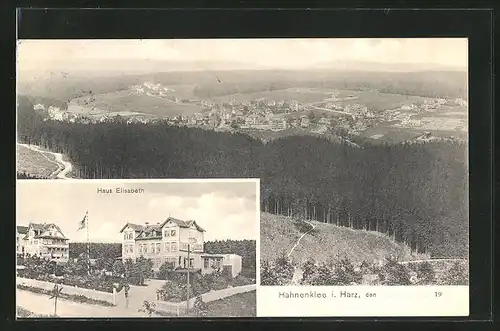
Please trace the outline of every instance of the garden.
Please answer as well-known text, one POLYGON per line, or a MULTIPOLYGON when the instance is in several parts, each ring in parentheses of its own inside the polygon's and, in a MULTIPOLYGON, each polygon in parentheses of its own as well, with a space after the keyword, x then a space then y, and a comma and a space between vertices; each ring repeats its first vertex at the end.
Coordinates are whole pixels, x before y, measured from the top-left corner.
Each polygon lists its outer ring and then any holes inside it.
MULTIPOLYGON (((226 269, 222 269, 221 271, 202 275, 200 271, 190 273, 189 281, 190 287, 190 298, 209 292, 221 290, 232 287, 237 287, 246 285, 255 284, 255 279, 241 274, 233 278, 231 272, 226 269)), ((163 301, 180 302, 187 300, 187 273, 183 272, 173 271, 166 263, 160 267, 158 278, 165 280, 165 284, 158 292, 158 298, 163 301)))
POLYGON ((400 263, 395 258, 387 257, 384 262, 370 263, 365 261, 361 263, 353 263, 347 258, 340 259, 329 263, 316 263, 312 258, 300 266, 294 265, 286 256, 281 256, 272 261, 264 261, 261 265, 261 285, 277 286, 290 284, 296 272, 300 271, 298 281, 299 285, 328 286, 359 285, 384 285, 388 286, 409 285, 468 285, 468 261, 431 260, 414 263, 400 263))
POLYGON ((119 283, 118 292, 125 283, 136 285, 145 285, 145 279, 151 276, 151 261, 141 258, 134 262, 130 259, 126 260, 124 263, 120 260, 112 260, 98 259, 89 265, 88 258, 71 259, 64 263, 59 263, 35 256, 28 257, 18 257, 17 265, 21 265, 25 267, 18 271, 18 276, 33 279, 100 291, 105 292, 112 293, 116 283, 119 283))

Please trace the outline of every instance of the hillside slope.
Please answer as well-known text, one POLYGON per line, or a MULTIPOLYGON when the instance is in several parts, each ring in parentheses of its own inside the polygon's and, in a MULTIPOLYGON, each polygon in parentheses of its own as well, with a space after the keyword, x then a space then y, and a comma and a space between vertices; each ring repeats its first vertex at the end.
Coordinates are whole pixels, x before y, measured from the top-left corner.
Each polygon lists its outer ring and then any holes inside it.
MULTIPOLYGON (((309 222, 316 227, 304 236, 289 255, 294 264, 301 264, 311 258, 318 262, 327 262, 347 257, 353 262, 360 262, 365 261, 370 262, 383 260, 385 257, 392 256, 396 257, 401 261, 411 260, 418 257, 412 256, 409 248, 394 241, 385 235, 371 231, 357 230, 313 221, 309 222)), ((312 228, 307 222, 288 217, 275 215, 267 213, 261 213, 260 247, 261 261, 271 261, 284 254, 288 255, 301 236, 312 228)))

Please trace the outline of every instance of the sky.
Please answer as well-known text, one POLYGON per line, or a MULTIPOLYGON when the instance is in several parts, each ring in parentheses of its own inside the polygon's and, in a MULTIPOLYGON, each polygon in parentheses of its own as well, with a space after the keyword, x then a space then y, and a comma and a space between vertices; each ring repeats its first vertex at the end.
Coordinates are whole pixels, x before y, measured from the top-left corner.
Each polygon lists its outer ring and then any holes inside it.
POLYGON ((306 39, 172 39, 158 40, 154 39, 132 40, 19 40, 17 50, 19 67, 26 69, 66 69, 73 68, 101 70, 127 70, 127 61, 169 61, 190 63, 193 70, 209 70, 207 62, 225 63, 228 69, 250 68, 257 69, 300 69, 318 66, 322 67, 345 61, 366 61, 380 63, 432 64, 439 66, 448 66, 466 69, 468 61, 468 43, 466 38, 381 38, 377 39, 355 38, 325 38, 319 39, 310 38, 306 39))
POLYGON ((249 180, 228 182, 214 181, 196 181, 184 182, 174 181, 152 182, 146 180, 140 181, 104 181, 96 180, 88 181, 72 180, 66 181, 52 180, 40 181, 18 180, 16 190, 17 197, 16 202, 17 225, 27 225, 31 222, 36 223, 55 223, 60 227, 66 237, 75 242, 86 242, 86 230, 76 231, 87 210, 89 217, 89 237, 92 242, 121 242, 120 230, 127 222, 139 224, 163 222, 169 216, 184 220, 194 220, 206 231, 204 235, 205 241, 227 239, 257 239, 259 231, 258 194, 259 187, 258 182, 249 180), (117 188, 115 187, 143 188, 145 192, 141 194, 97 194, 97 188, 117 188))

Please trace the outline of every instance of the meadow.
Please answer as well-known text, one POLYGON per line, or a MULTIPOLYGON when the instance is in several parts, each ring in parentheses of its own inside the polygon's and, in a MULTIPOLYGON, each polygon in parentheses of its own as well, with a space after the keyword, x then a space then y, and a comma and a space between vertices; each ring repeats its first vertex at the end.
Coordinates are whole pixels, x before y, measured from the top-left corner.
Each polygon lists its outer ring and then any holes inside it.
POLYGON ((49 177, 52 173, 58 169, 54 156, 50 154, 43 154, 39 152, 35 151, 23 146, 17 145, 17 171, 21 173, 25 172, 27 174, 44 177, 49 177))
POLYGON ((121 112, 131 113, 130 112, 156 116, 161 117, 171 117, 179 115, 184 115, 189 116, 201 111, 201 107, 190 104, 178 104, 168 100, 157 97, 137 94, 130 90, 94 95, 95 100, 85 105, 84 101, 89 99, 89 97, 74 99, 70 103, 91 108, 95 107, 101 111, 105 111, 114 113, 121 112))
POLYGON ((213 100, 227 102, 231 100, 234 100, 238 102, 250 101, 262 99, 268 101, 285 101, 290 102, 294 100, 300 103, 308 103, 322 101, 329 96, 320 90, 314 90, 306 88, 289 88, 287 89, 270 90, 251 93, 237 93, 213 98, 213 100))

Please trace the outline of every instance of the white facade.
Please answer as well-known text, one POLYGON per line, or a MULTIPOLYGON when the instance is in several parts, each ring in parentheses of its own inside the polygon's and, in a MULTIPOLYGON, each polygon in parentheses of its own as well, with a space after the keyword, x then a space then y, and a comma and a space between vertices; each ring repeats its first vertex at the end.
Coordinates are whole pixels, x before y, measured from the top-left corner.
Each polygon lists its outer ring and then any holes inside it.
POLYGON ((161 266, 165 263, 169 263, 172 269, 180 270, 187 269, 188 265, 193 271, 200 271, 204 274, 213 272, 218 270, 222 270, 223 266, 231 266, 231 272, 234 277, 241 272, 241 256, 233 254, 212 254, 204 253, 204 230, 194 221, 183 221, 170 217, 162 223, 139 225, 130 223, 126 224, 120 232, 123 234, 122 257, 123 261, 130 259, 135 260, 141 256, 152 261, 154 271, 158 271, 161 266))
POLYGON ((35 255, 40 257, 61 260, 67 260, 69 257, 69 249, 68 238, 66 238, 58 226, 54 224, 42 224, 30 223, 28 227, 26 235, 22 238, 24 241, 24 254, 35 255))

